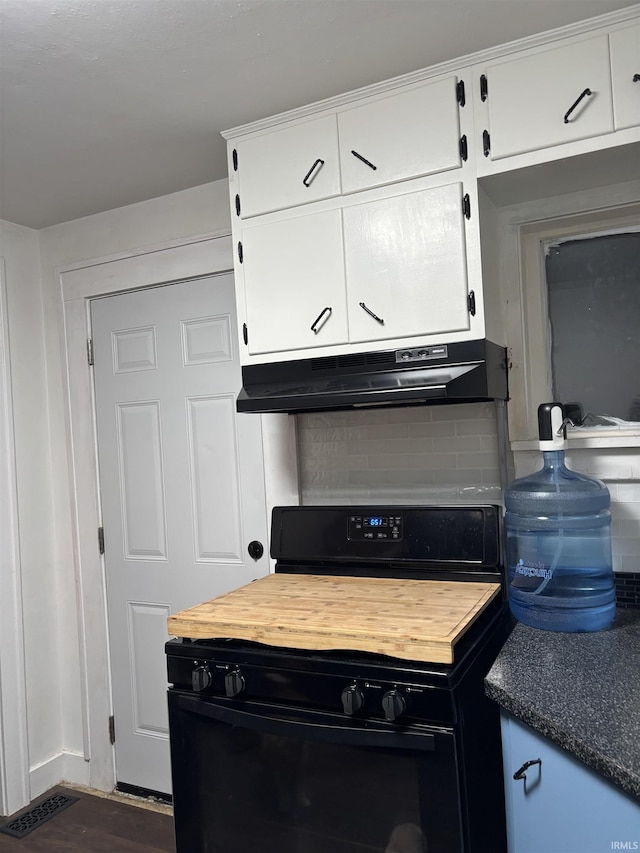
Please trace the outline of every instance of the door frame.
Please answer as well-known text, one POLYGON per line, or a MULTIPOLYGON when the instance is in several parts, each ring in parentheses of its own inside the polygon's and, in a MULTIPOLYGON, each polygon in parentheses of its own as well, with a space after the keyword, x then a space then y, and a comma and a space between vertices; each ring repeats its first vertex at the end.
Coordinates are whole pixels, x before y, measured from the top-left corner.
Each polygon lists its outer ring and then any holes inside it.
MULTIPOLYGON (((90 334, 90 300, 95 297, 181 282, 214 274, 233 273, 232 238, 225 232, 169 243, 135 252, 95 259, 59 268, 57 272, 61 288, 63 335, 63 367, 66 401, 73 550, 78 625, 84 758, 89 767, 88 785, 99 790, 112 791, 116 782, 115 753, 110 740, 108 722, 112 707, 104 556, 99 555, 97 530, 101 523, 93 378, 87 359, 87 340, 90 334)), ((278 503, 298 504, 299 500, 294 417, 286 415, 261 415, 267 512, 278 503)))
POLYGON ((2 547, 0 614, 0 815, 11 815, 30 802, 30 787, 25 672, 24 634, 22 602, 22 580, 19 535, 17 484, 12 393, 12 385, 5 266, 4 258, 0 257, 0 540, 2 547))

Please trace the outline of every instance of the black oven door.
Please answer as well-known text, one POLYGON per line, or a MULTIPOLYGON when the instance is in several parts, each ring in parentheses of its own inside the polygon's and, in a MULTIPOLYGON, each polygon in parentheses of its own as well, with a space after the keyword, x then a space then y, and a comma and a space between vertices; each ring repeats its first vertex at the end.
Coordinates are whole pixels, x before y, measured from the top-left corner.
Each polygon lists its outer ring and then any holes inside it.
POLYGON ((364 721, 336 714, 191 694, 173 689, 168 692, 177 853, 368 853, 460 853, 463 849, 455 735, 449 730, 416 725, 404 727, 380 721, 364 721))

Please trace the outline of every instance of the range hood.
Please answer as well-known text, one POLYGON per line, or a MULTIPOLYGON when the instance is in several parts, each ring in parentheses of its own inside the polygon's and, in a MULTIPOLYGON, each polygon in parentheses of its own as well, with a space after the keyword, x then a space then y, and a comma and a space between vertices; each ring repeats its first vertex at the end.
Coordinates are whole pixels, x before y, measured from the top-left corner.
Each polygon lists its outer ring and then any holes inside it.
POLYGON ((242 412, 274 412, 289 413, 364 408, 386 405, 405 405, 506 400, 508 396, 506 349, 486 340, 472 341, 287 361, 242 367, 243 387, 237 399, 237 411, 242 412))

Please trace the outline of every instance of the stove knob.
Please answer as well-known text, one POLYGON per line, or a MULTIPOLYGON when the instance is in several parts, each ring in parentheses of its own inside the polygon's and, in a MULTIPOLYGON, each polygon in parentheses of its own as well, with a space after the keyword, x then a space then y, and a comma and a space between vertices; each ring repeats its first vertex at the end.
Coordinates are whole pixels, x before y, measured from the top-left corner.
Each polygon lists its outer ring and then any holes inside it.
POLYGON ((196 692, 201 692, 209 688, 212 682, 212 675, 207 665, 203 665, 195 668, 192 672, 192 689, 196 692))
POLYGON ((347 715, 352 716, 358 712, 363 707, 364 701, 364 696, 362 691, 357 685, 351 685, 344 688, 341 695, 341 699, 344 713, 347 715))
POLYGON ((386 721, 393 721, 399 718, 406 710, 406 703, 404 698, 400 692, 394 689, 387 692, 383 695, 382 702, 382 707, 386 721))
POLYGON ((239 670, 229 671, 225 676, 225 693, 227 697, 232 698, 242 693, 245 688, 245 678, 239 670))

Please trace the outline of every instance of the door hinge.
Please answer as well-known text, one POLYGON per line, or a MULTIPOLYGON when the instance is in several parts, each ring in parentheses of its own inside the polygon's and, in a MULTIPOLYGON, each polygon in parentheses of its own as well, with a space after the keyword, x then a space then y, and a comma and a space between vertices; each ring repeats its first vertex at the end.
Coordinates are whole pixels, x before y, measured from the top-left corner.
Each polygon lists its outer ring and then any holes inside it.
POLYGON ((480 96, 482 101, 485 102, 488 96, 488 83, 486 75, 482 74, 480 77, 480 96))
POLYGON ((89 366, 94 366, 94 359, 93 342, 91 338, 87 338, 87 357, 89 366))
POLYGON ((240 216, 241 208, 240 199, 239 194, 236 194, 235 199, 235 207, 237 216, 240 216))
POLYGON ((466 193, 463 198, 462 203, 462 208, 464 216, 468 220, 471 216, 470 197, 468 193, 466 193))
POLYGON ((243 340, 245 345, 248 345, 248 328, 246 323, 243 323, 243 340))
POLYGON ((468 147, 467 136, 463 135, 460 139, 459 149, 460 151, 460 156, 463 161, 467 161, 468 157, 468 147))
POLYGON ((484 129, 483 134, 483 153, 485 157, 489 156, 491 148, 490 139, 490 135, 488 131, 484 129))
POLYGON ((465 86, 464 81, 460 80, 457 84, 456 89, 456 93, 457 101, 460 107, 464 107, 466 102, 465 91, 465 86))
POLYGON ((475 316, 476 312, 476 306, 475 293, 472 289, 468 295, 468 310, 471 316, 475 316))
POLYGON ((243 261, 243 245, 241 241, 239 241, 237 246, 237 250, 239 261, 242 265, 243 261))
POLYGON ((112 714, 108 719, 108 725, 109 737, 111 745, 114 745, 116 737, 115 734, 115 719, 112 714))
POLYGON ((104 533, 104 529, 102 526, 98 528, 98 538, 99 552, 101 555, 105 553, 105 544, 104 533))
POLYGON ((234 148, 232 154, 232 160, 234 172, 238 170, 238 156, 237 149, 234 148))

